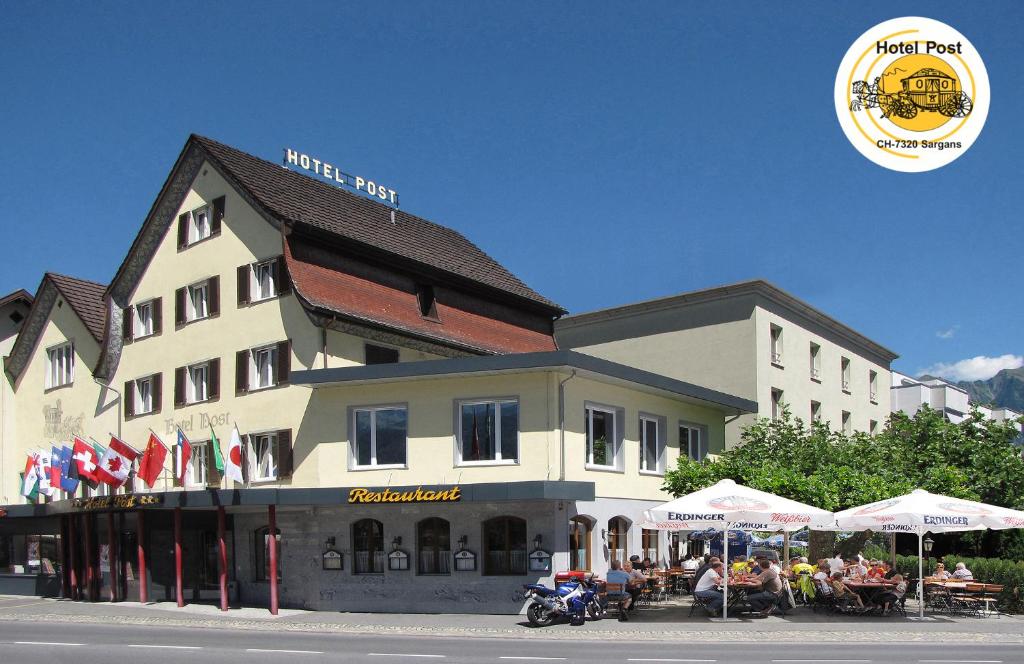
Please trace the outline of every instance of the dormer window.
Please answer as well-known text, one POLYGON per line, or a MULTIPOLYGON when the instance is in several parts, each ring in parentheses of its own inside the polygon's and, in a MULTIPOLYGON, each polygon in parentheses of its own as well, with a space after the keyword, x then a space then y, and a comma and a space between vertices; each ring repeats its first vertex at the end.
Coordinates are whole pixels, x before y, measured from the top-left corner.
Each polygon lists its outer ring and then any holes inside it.
POLYGON ((192 211, 190 215, 188 233, 188 244, 193 244, 211 236, 211 223, 209 206, 203 206, 192 211))
POLYGON ((420 315, 426 318, 437 319, 435 295, 433 286, 425 284, 417 284, 416 291, 417 299, 420 315))
POLYGON ((210 203, 206 203, 181 214, 178 219, 177 240, 178 248, 183 249, 206 239, 219 235, 224 214, 225 204, 225 197, 221 196, 210 203))

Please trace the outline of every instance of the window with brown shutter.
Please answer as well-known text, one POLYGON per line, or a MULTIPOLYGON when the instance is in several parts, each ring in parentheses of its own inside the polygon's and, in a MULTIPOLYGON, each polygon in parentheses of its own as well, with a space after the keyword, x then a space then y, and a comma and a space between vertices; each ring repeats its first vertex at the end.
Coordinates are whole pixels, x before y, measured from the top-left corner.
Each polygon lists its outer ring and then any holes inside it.
POLYGON ((219 314, 219 276, 214 276, 209 279, 208 286, 208 310, 210 318, 219 314))
POLYGON ((162 297, 157 297, 152 300, 151 305, 152 317, 153 335, 159 335, 162 330, 162 297))
POLYGON ((291 356, 290 349, 290 341, 284 341, 277 344, 277 350, 276 385, 286 385, 289 381, 291 356))
POLYGON ((186 367, 178 367, 175 369, 174 380, 174 405, 176 408, 186 405, 186 400, 185 394, 186 392, 186 367))
POLYGON ((178 217, 177 244, 179 250, 185 248, 188 243, 188 230, 190 218, 189 213, 184 213, 178 217))
POLYGON ((290 478, 292 474, 292 448, 291 429, 277 431, 276 436, 276 444, 275 457, 277 462, 278 472, 278 479, 290 478))
POLYGON ((123 404, 124 417, 126 420, 134 416, 134 381, 125 381, 123 391, 121 397, 123 404))
POLYGON ((125 343, 130 343, 133 337, 134 319, 134 306, 127 306, 122 313, 122 338, 125 343))
POLYGON ((250 351, 244 350, 236 352, 236 395, 245 394, 248 390, 249 367, 250 357, 250 351))
POLYGON ((226 197, 224 195, 213 200, 213 215, 211 221, 211 236, 220 235, 222 222, 224 217, 226 197))
POLYGON ((162 373, 157 373, 152 376, 152 403, 153 407, 150 414, 156 414, 161 412, 162 402, 162 373))
POLYGON ((186 288, 182 287, 175 290, 175 325, 180 327, 186 323, 186 311, 185 306, 186 292, 186 288))
POLYGON ((236 271, 237 297, 237 303, 241 305, 249 303, 250 299, 250 281, 251 269, 249 264, 238 267, 236 271))
POLYGON ((208 396, 208 401, 216 401, 219 397, 220 362, 219 358, 214 358, 208 362, 207 388, 208 396))

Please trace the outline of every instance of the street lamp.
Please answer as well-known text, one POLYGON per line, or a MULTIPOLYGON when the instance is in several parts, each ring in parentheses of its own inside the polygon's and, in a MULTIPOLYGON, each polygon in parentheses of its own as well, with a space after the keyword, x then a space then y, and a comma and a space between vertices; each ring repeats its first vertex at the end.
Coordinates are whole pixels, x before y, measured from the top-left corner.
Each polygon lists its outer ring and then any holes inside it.
POLYGON ((934 541, 929 537, 925 537, 922 543, 926 561, 930 561, 930 554, 934 545, 934 541))

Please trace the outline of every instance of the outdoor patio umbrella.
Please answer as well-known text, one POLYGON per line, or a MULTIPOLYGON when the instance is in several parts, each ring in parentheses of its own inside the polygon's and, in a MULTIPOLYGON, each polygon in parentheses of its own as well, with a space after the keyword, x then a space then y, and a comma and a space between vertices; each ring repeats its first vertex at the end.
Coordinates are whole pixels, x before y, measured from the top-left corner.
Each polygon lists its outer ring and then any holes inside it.
POLYGON ((1024 512, 977 502, 935 494, 919 489, 909 494, 841 511, 835 515, 837 529, 843 530, 870 530, 889 533, 904 532, 917 534, 919 541, 919 577, 918 584, 919 618, 924 618, 923 547, 923 537, 926 532, 940 533, 990 529, 1024 528, 1024 512))
MULTIPOLYGON (((731 529, 750 531, 794 531, 806 527, 829 530, 835 529, 834 515, 830 512, 735 483, 727 478, 712 486, 675 499, 645 512, 642 528, 662 530, 700 530, 710 528, 727 532, 731 529)), ((725 568, 723 618, 727 618, 728 598, 728 536, 723 542, 725 568)))

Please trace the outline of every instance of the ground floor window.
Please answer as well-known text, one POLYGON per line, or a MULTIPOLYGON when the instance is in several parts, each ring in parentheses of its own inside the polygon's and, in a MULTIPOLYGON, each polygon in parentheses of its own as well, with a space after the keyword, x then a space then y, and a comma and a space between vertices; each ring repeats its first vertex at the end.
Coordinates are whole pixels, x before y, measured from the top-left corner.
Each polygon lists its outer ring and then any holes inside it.
POLYGON ((591 543, 591 522, 584 517, 577 516, 570 519, 569 523, 568 546, 571 570, 592 570, 591 543))
POLYGON ((483 542, 484 546, 483 575, 521 575, 527 572, 527 541, 526 520, 514 517, 497 517, 483 522, 483 542))
POLYGON ((659 531, 654 530, 642 529, 642 549, 641 556, 646 559, 649 559, 657 565, 659 558, 659 531))
POLYGON ((608 521, 608 529, 607 538, 610 560, 618 560, 623 563, 627 558, 627 535, 629 527, 628 521, 623 517, 614 517, 608 521))
POLYGON ((373 519, 364 519, 353 523, 353 574, 378 574, 383 573, 386 565, 386 554, 384 548, 383 523, 373 519))
POLYGON ((418 574, 450 574, 451 549, 450 544, 450 525, 447 520, 435 517, 422 520, 418 523, 417 534, 418 574))
MULTIPOLYGON (((270 578, 270 552, 271 532, 269 526, 265 526, 256 531, 254 544, 255 560, 254 568, 256 581, 268 581, 270 578)), ((282 579, 280 547, 281 541, 280 529, 275 529, 274 534, 277 542, 278 552, 277 578, 279 582, 282 579)))

